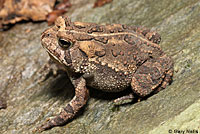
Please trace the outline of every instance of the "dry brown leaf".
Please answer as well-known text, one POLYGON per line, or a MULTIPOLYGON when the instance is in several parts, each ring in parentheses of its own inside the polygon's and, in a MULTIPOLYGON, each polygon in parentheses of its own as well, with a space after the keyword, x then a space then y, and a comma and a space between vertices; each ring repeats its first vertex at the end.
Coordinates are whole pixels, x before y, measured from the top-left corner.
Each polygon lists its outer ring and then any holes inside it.
POLYGON ((112 2, 112 0, 96 0, 96 2, 94 4, 93 8, 100 7, 108 3, 112 2))
POLYGON ((69 0, 62 0, 64 1, 56 5, 54 11, 50 12, 47 16, 47 21, 49 26, 50 25, 54 24, 55 21, 57 17, 65 13, 66 11, 67 13, 68 8, 71 7, 71 2, 70 4, 69 0))
POLYGON ((8 24, 13 24, 22 20, 27 20, 40 21, 45 20, 48 13, 53 11, 53 7, 56 1, 57 0, 0 0, 0 28, 4 28, 2 27, 8 24))
POLYGON ((64 10, 55 10, 51 12, 47 15, 47 19, 48 25, 50 25, 54 24, 55 21, 57 17, 61 15, 67 11, 64 10))

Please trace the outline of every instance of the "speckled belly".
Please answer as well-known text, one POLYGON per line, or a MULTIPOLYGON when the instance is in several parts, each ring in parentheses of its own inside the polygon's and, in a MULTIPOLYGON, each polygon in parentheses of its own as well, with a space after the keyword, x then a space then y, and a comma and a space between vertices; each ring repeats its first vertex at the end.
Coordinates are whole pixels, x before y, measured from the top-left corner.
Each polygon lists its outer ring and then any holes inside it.
POLYGON ((131 80, 131 75, 126 75, 128 76, 118 74, 119 73, 115 73, 115 75, 113 75, 112 71, 105 73, 100 73, 99 71, 95 71, 93 77, 89 79, 85 81, 87 81, 87 86, 89 86, 103 91, 110 92, 118 92, 123 90, 130 86, 131 80))

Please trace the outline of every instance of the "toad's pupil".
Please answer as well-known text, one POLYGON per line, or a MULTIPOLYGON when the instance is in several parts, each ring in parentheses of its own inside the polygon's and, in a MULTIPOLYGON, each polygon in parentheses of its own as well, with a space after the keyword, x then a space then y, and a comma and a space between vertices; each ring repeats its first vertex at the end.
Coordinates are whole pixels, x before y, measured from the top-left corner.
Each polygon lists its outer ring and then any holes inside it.
POLYGON ((72 44, 71 42, 63 39, 59 38, 58 42, 61 47, 66 49, 67 48, 72 44))

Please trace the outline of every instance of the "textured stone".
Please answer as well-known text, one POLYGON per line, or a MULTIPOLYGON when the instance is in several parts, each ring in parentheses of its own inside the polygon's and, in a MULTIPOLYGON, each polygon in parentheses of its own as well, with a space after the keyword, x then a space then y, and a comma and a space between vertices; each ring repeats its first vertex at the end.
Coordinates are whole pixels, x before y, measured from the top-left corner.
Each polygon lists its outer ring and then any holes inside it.
MULTIPOLYGON (((67 15, 74 21, 92 22, 99 23, 117 23, 133 25, 142 25, 157 31, 161 34, 162 40, 160 43, 161 48, 174 59, 175 67, 174 82, 164 90, 146 100, 128 105, 117 107, 114 106, 112 100, 121 97, 117 94, 107 94, 91 89, 91 99, 85 107, 73 121, 62 127, 57 127, 42 133, 47 134, 64 133, 73 134, 86 133, 91 134, 98 133, 111 134, 115 133, 126 134, 163 133, 168 134, 168 129, 174 129, 171 125, 175 125, 176 128, 181 130, 190 129, 199 130, 199 117, 200 69, 200 37, 200 19, 199 14, 200 8, 200 4, 199 0, 183 0, 185 1, 173 0, 163 1, 157 0, 153 1, 141 0, 113 0, 113 2, 102 7, 93 9, 94 0, 89 2, 84 0, 73 0, 73 5, 67 15)), ((18 24, 8 31, 0 33, 0 94, 4 96, 7 102, 7 109, 0 110, 0 133, 7 134, 13 133, 18 134, 24 134, 31 133, 33 129, 43 122, 47 118, 57 114, 60 108, 70 101, 73 94, 73 88, 69 81, 64 74, 54 78, 52 77, 46 81, 39 84, 33 80, 41 76, 37 73, 41 66, 47 62, 48 56, 41 46, 40 41, 40 35, 47 27, 47 23, 24 23, 18 24), (30 32, 26 33, 29 28, 30 32)))

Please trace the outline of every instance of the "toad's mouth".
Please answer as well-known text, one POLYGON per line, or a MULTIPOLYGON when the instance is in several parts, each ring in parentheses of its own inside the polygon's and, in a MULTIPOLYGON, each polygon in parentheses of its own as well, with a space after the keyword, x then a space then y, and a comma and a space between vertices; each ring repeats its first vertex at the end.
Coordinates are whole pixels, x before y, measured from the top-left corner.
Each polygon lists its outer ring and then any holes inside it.
POLYGON ((45 49, 49 56, 54 62, 67 67, 71 66, 72 62, 70 58, 71 58, 70 52, 68 50, 67 52, 63 51, 56 51, 56 49, 54 50, 55 49, 50 49, 51 46, 45 44, 43 45, 42 45, 44 49, 45 49))
POLYGON ((46 48, 47 53, 48 53, 50 58, 54 61, 59 62, 61 65, 62 63, 58 57, 57 57, 53 54, 47 49, 46 48))
MULTIPOLYGON (((57 57, 55 53, 50 47, 52 45, 45 44, 47 43, 42 42, 42 45, 44 49, 45 49, 49 56, 52 60, 61 64, 63 64, 59 57, 57 57)), ((58 54, 57 53, 57 55, 58 55, 58 54)))

